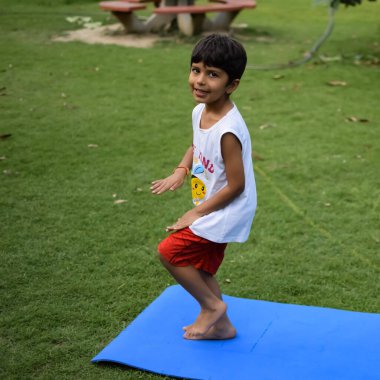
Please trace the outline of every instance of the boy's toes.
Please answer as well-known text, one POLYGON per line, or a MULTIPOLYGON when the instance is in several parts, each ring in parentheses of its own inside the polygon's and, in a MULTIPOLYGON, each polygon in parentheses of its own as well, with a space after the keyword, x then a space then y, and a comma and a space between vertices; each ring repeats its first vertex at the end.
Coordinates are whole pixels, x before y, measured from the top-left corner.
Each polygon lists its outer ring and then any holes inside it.
POLYGON ((185 333, 183 336, 185 339, 194 340, 198 340, 203 339, 204 335, 205 334, 203 334, 197 330, 193 329, 194 328, 189 328, 185 333))

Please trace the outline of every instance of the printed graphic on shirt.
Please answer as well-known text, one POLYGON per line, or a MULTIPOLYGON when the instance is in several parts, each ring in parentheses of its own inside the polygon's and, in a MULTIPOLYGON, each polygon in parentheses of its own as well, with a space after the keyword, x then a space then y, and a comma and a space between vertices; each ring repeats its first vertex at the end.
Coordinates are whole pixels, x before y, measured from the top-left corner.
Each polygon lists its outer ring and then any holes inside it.
POLYGON ((213 163, 202 154, 202 152, 199 152, 199 161, 202 163, 204 170, 212 174, 214 173, 214 167, 213 163))
POLYGON ((194 176, 193 177, 191 181, 192 189, 192 197, 194 205, 197 205, 201 203, 207 192, 205 184, 198 178, 194 176))
POLYGON ((193 172, 194 176, 196 174, 202 174, 204 171, 204 167, 202 165, 198 164, 194 167, 193 172))
POLYGON ((196 206, 202 203, 209 196, 207 193, 207 188, 210 184, 211 178, 214 174, 214 166, 210 159, 207 159, 202 152, 193 145, 193 153, 192 182, 191 180, 192 190, 192 194, 193 204, 196 206))

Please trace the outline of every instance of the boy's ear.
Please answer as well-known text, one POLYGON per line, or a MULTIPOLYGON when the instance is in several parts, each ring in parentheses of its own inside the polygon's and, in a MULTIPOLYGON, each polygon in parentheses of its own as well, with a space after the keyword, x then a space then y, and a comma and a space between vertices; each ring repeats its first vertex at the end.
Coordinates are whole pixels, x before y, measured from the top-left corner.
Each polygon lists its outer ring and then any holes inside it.
POLYGON ((240 79, 235 79, 227 86, 226 91, 228 95, 232 94, 237 88, 240 82, 240 79))

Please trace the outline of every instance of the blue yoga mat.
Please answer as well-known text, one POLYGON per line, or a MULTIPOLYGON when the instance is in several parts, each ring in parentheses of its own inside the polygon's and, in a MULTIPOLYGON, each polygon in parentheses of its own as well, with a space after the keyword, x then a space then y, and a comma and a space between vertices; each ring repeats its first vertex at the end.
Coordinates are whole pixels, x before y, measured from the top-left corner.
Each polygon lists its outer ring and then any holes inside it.
POLYGON ((200 311, 197 304, 180 286, 176 285, 168 288, 154 301, 126 328, 91 361, 96 362, 105 361, 118 363, 168 376, 191 379, 224 380, 315 380, 380 380, 380 314, 375 314, 345 311, 327 308, 293 305, 223 296, 228 305, 229 315, 238 332, 236 339, 221 341, 194 341, 183 339, 182 326, 192 323, 200 311))

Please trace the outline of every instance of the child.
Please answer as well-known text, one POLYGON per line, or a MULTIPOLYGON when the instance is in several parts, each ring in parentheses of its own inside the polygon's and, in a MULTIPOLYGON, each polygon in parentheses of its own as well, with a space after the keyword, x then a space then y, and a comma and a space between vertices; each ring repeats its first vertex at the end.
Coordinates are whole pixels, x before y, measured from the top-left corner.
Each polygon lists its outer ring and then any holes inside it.
POLYGON ((235 337, 236 332, 227 315, 227 306, 223 301, 218 283, 214 276, 224 257, 224 251, 228 242, 244 242, 248 238, 256 207, 256 189, 251 156, 251 143, 248 130, 235 104, 231 101, 230 96, 237 88, 245 68, 247 59, 245 51, 241 44, 227 36, 212 34, 198 42, 192 53, 189 80, 190 89, 194 98, 199 104, 194 108, 192 116, 193 130, 193 144, 187 150, 182 160, 169 177, 152 182, 151 189, 153 194, 161 194, 168 190, 174 191, 182 185, 191 168, 192 178, 192 196, 195 207, 186 213, 166 230, 174 232, 161 242, 158 247, 159 256, 162 263, 179 284, 183 286, 198 302, 201 308, 200 313, 193 324, 184 327, 184 339, 229 339, 235 337))

